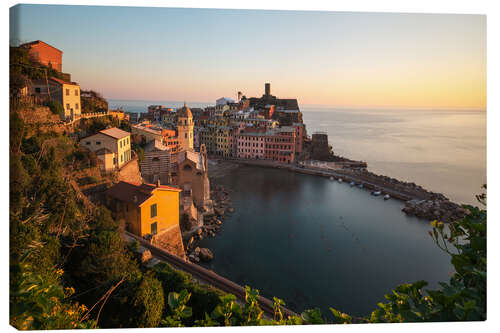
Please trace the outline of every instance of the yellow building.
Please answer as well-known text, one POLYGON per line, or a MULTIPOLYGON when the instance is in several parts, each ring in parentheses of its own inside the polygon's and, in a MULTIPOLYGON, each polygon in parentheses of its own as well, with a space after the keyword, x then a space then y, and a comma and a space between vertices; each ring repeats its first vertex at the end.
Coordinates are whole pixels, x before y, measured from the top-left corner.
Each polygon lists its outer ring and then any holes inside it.
POLYGON ((80 87, 76 82, 69 82, 53 77, 52 77, 47 80, 34 80, 32 83, 32 87, 34 91, 35 95, 60 102, 64 110, 63 114, 60 116, 64 119, 73 119, 81 115, 81 110, 80 87))
POLYGON ((113 169, 120 168, 132 159, 131 145, 130 138, 130 133, 117 128, 108 128, 110 129, 102 130, 95 134, 81 139, 80 141, 80 145, 91 151, 95 152, 104 164, 103 168, 105 171, 109 171, 113 169), (112 160, 108 155, 113 154, 112 160))
POLYGON ((177 111, 177 126, 179 147, 179 151, 188 151, 193 150, 194 144, 194 139, 193 134, 194 130, 194 126, 192 114, 190 108, 185 105, 177 111))
POLYGON ((124 219, 126 228, 130 232, 140 237, 151 237, 152 240, 158 235, 165 233, 179 230, 179 197, 180 189, 168 186, 162 185, 143 184, 139 185, 121 181, 106 191, 107 203, 117 219, 124 219))
POLYGON ((229 157, 230 151, 230 127, 226 126, 221 126, 217 128, 216 133, 216 153, 217 155, 225 157, 229 157))

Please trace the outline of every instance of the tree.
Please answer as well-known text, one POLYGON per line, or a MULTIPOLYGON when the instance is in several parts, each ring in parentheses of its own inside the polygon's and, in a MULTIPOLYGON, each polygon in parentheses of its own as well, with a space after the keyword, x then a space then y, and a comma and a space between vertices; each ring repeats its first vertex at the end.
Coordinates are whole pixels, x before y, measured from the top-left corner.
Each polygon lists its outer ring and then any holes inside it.
POLYGON ((162 316, 164 305, 164 297, 162 285, 160 281, 156 279, 153 272, 149 271, 144 276, 137 290, 133 304, 137 315, 134 325, 136 327, 157 327, 159 324, 162 316))

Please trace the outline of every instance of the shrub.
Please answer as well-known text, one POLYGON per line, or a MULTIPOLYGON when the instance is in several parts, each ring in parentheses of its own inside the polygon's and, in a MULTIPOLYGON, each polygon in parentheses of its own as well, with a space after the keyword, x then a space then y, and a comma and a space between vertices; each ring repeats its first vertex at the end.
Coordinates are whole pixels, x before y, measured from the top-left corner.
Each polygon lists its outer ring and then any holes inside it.
POLYGON ((49 107, 52 113, 58 115, 62 115, 64 111, 64 110, 60 102, 52 100, 48 102, 45 104, 49 107))

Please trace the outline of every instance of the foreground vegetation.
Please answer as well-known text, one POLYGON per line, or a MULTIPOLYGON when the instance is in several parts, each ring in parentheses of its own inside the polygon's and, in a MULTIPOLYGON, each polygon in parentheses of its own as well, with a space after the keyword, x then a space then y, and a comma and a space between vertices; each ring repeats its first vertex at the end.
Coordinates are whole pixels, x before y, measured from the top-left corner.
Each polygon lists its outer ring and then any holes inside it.
MULTIPOLYGON (((165 263, 149 267, 141 264, 137 254, 137 243, 125 244, 120 234, 123 227, 116 222, 106 208, 94 205, 79 191, 75 177, 76 173, 97 167, 95 155, 82 152, 73 138, 53 132, 43 132, 24 123, 17 112, 18 105, 11 102, 10 123, 10 312, 10 324, 19 329, 55 329, 127 327, 263 325, 318 324, 327 323, 319 309, 306 310, 299 316, 285 318, 280 308, 285 302, 274 297, 274 318, 265 318, 257 302, 258 291, 247 286, 244 305, 237 303, 234 295, 226 294, 212 287, 196 284, 189 274, 177 271, 165 263)), ((439 247, 448 253, 456 273, 437 290, 426 290, 424 281, 397 286, 369 317, 355 318, 332 308, 333 323, 358 323, 436 321, 486 320, 486 210, 475 207, 465 206, 471 213, 462 220, 446 225, 436 221, 432 225, 431 236, 439 247)), ((11 62, 27 65, 11 66, 11 97, 17 95, 26 82, 41 75, 24 52, 11 47, 11 62)), ((117 126, 130 131, 127 124, 104 118, 82 122, 79 131, 92 133, 110 126, 117 126)), ((81 185, 96 182, 91 176, 79 181, 81 185)), ((485 206, 487 197, 479 195, 478 200, 485 206)), ((54 113, 58 112, 58 105, 50 105, 54 113)))

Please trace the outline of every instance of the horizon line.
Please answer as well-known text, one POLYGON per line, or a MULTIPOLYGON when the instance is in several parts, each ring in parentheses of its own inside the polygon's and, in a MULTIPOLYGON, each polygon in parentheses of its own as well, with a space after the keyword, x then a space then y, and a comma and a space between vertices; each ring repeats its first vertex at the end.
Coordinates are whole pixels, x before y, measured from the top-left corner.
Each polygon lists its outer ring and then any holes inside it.
MULTIPOLYGON (((442 107, 420 106, 351 106, 328 104, 299 103, 298 103, 300 107, 311 108, 316 108, 327 109, 331 108, 338 109, 345 109, 360 110, 364 109, 373 110, 388 110, 386 109, 395 110, 432 110, 443 111, 447 110, 464 111, 471 111, 486 112, 488 108, 484 107, 442 107)), ((119 101, 142 102, 154 103, 156 102, 160 103, 164 102, 175 103, 198 104, 216 105, 214 100, 214 102, 202 101, 177 100, 137 99, 105 98, 109 101, 119 101)))

